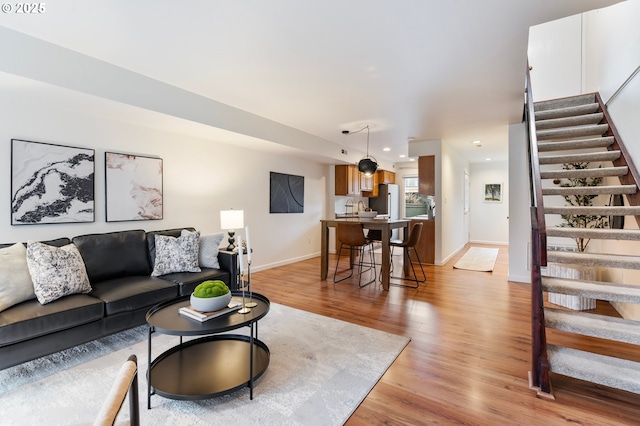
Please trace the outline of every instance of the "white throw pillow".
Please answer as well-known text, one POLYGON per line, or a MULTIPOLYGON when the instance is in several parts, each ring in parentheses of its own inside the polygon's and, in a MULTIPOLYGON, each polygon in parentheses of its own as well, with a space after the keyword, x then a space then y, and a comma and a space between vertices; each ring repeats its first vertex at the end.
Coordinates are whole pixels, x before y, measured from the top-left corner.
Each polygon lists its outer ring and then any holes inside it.
POLYGON ((198 261, 198 245, 200 233, 197 231, 186 233, 177 238, 169 236, 155 235, 156 252, 154 269, 150 276, 158 276, 176 272, 201 272, 198 261))
POLYGON ((33 286, 27 263, 25 246, 21 243, 17 243, 12 246, 0 249, 0 312, 14 305, 27 300, 35 298, 33 286))
POLYGON ((83 260, 77 248, 73 243, 60 247, 56 247, 37 242, 29 241, 26 250, 27 263, 33 284, 34 292, 38 300, 42 305, 68 295, 80 293, 89 293, 92 289, 90 285, 83 260))
POLYGON ((218 233, 214 234, 201 235, 199 243, 199 265, 202 267, 220 269, 218 258, 219 247, 224 237, 224 233, 218 233))

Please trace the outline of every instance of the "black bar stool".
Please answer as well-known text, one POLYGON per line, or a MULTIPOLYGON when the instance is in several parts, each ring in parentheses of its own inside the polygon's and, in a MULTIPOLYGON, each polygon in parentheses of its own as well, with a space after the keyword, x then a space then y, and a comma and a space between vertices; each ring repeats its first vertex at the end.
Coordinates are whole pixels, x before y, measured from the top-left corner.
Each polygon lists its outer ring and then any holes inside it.
POLYGON ((415 283, 415 285, 409 285, 390 282, 391 285, 413 288, 418 288, 420 282, 426 282, 426 275, 419 258, 417 250, 415 248, 420 238, 423 225, 422 223, 417 222, 412 225, 409 237, 404 241, 400 242, 393 240, 390 243, 392 260, 393 258, 393 249, 396 247, 402 248, 406 250, 407 254, 413 274, 413 278, 402 276, 391 276, 390 278, 398 279, 415 283), (413 260, 411 258, 411 252, 413 251, 421 270, 423 279, 419 279, 416 272, 413 260))
POLYGON ((359 278, 358 283, 359 287, 363 287, 375 281, 376 277, 375 261, 372 242, 367 239, 364 234, 364 229, 360 223, 338 223, 336 235, 340 245, 334 276, 334 283, 341 282, 353 276, 353 265, 350 265, 350 274, 342 278, 338 279, 337 278, 341 254, 344 246, 347 246, 350 253, 349 259, 351 260, 351 255, 354 254, 359 257, 358 264, 358 270, 359 278), (373 269, 373 279, 362 285, 362 274, 373 269), (370 262, 364 262, 365 251, 367 246, 369 249, 370 262))

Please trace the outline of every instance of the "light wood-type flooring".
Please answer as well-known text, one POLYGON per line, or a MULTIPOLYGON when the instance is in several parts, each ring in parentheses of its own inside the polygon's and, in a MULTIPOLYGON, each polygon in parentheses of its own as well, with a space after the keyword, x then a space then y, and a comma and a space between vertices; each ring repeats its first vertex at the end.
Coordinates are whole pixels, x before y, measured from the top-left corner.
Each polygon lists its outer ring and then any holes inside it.
MULTIPOLYGON (((319 280, 320 257, 284 266, 252 273, 252 289, 265 295, 273 302, 396 334, 409 336, 412 340, 350 418, 346 425, 564 425, 640 425, 640 396, 610 389, 552 374, 556 401, 540 399, 528 387, 527 373, 530 368, 530 285, 507 281, 508 247, 499 245, 499 254, 493 273, 456 270, 452 266, 466 250, 461 251, 444 266, 425 266, 428 280, 417 289, 393 287, 386 293, 378 283, 358 289, 357 279, 336 284, 332 282, 335 255, 330 258, 328 281, 319 280)), ((569 337, 557 332, 548 334, 550 343, 573 340, 576 346, 598 349, 600 342, 595 339, 569 337)), ((640 349, 619 344, 619 351, 632 359, 640 360, 640 349)), ((607 304, 599 301, 597 310, 610 314, 615 311, 607 304)))

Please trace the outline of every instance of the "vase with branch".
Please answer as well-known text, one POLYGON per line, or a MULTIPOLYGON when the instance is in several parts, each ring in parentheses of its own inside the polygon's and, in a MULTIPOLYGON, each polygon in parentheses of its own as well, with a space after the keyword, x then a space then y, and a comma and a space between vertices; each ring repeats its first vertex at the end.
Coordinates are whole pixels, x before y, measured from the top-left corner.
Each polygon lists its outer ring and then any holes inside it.
MULTIPOLYGON (((561 217, 564 222, 559 225, 560 227, 583 228, 604 228, 608 227, 608 220, 607 216, 591 215, 562 214, 561 217)), ((603 177, 579 177, 577 178, 567 178, 559 186, 567 188, 600 186, 603 181, 603 177)), ((572 194, 563 196, 567 205, 578 207, 588 207, 593 206, 594 200, 599 196, 594 194, 572 194)), ((576 162, 574 163, 566 163, 562 166, 564 170, 583 170, 589 168, 590 162, 576 162)), ((589 244, 590 239, 581 237, 574 238, 579 252, 584 252, 589 244)))

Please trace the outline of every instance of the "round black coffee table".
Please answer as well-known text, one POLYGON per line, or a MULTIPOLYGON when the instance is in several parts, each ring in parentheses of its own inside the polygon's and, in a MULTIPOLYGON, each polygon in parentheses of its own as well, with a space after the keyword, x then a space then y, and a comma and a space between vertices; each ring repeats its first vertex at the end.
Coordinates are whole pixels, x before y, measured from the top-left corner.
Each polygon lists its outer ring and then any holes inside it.
MULTIPOLYGON (((180 315, 178 309, 189 305, 189 295, 155 305, 145 316, 149 325, 148 348, 148 408, 151 408, 151 395, 155 394, 172 399, 187 400, 206 399, 234 391, 245 386, 250 387, 250 398, 253 399, 253 383, 266 371, 271 355, 266 344, 259 340, 257 322, 269 312, 270 301, 262 294, 252 293, 252 300, 258 304, 249 313, 243 314, 236 311, 202 322, 180 315), (154 332, 171 335, 180 336, 179 344, 151 360, 152 336, 154 332), (218 334, 236 329, 249 327, 249 335, 231 334, 218 334), (187 336, 207 336, 184 342, 182 338, 187 336)), ((233 300, 241 300, 242 292, 232 292, 233 300)), ((249 301, 248 295, 245 291, 245 302, 249 301)))

